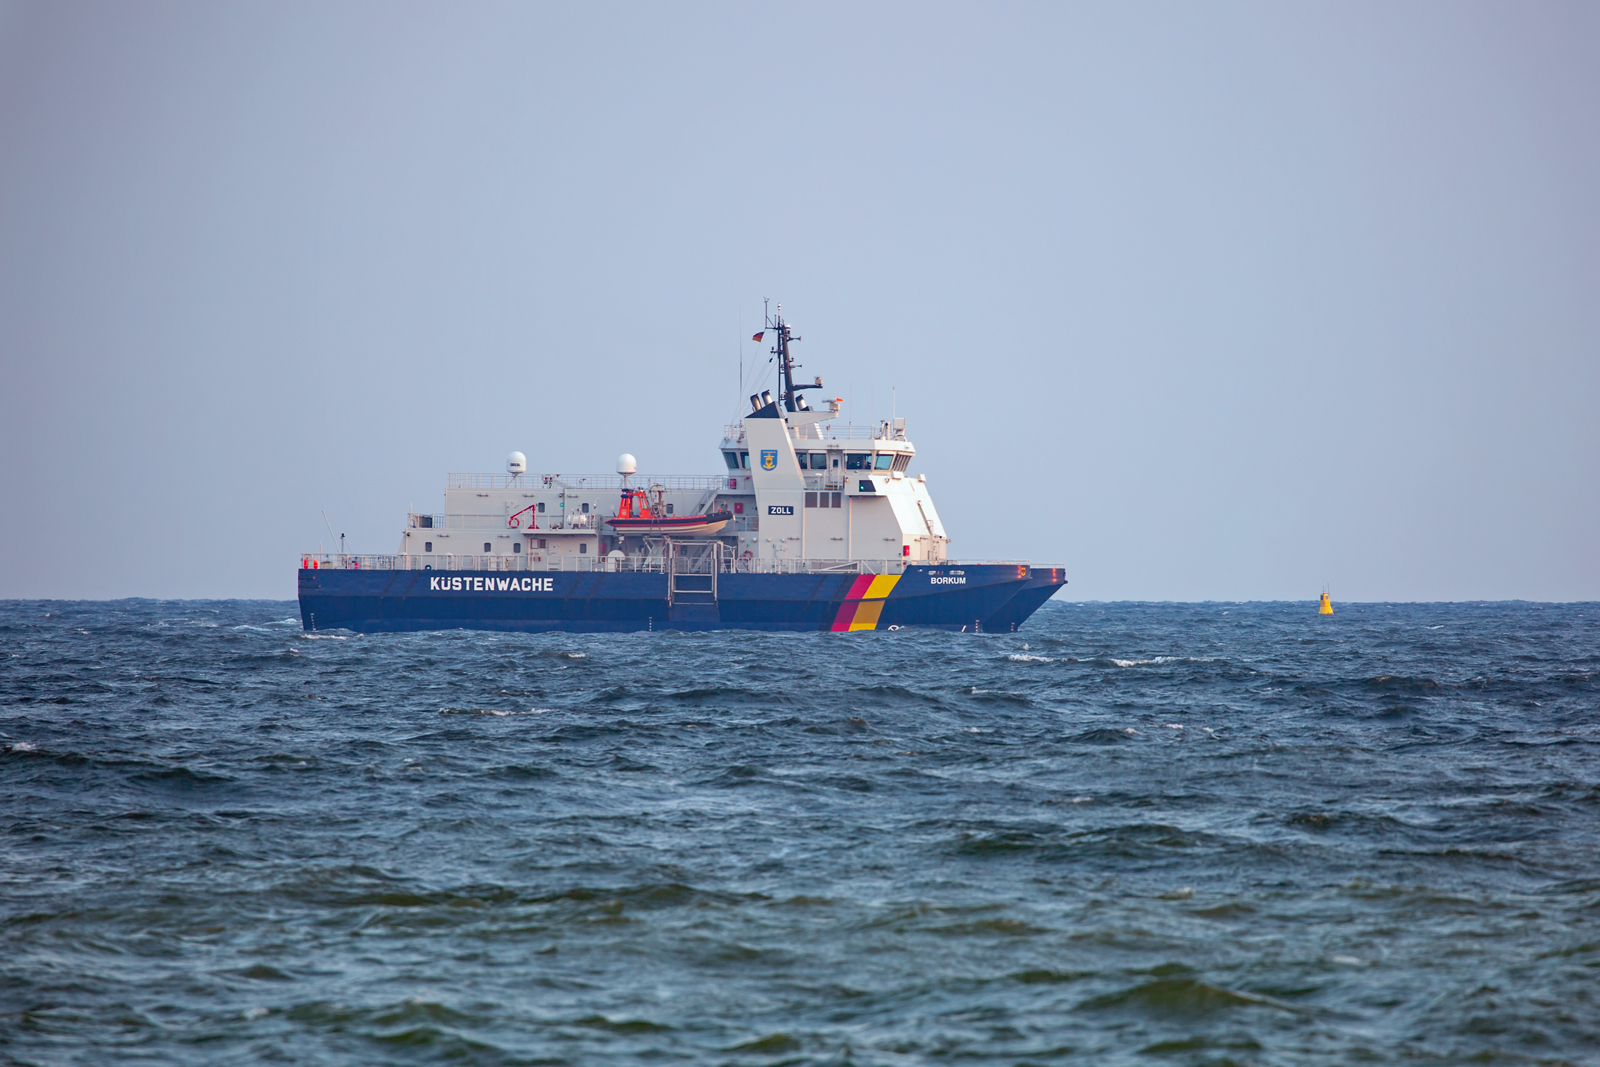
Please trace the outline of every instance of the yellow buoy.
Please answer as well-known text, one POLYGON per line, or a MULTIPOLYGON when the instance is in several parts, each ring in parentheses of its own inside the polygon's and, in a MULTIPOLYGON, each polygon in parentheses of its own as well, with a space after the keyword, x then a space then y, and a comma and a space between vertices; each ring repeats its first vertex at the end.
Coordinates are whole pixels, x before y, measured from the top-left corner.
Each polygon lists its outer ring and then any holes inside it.
POLYGON ((1321 594, 1318 612, 1321 615, 1332 615, 1333 611, 1329 592, 1325 589, 1321 594))

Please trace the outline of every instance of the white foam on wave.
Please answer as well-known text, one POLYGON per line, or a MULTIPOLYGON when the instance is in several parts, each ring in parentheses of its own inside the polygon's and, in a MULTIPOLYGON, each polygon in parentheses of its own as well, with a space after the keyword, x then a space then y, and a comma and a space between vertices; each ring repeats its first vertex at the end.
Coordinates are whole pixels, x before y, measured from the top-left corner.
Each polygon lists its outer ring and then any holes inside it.
POLYGON ((1052 663, 1056 661, 1052 658, 1024 653, 1013 653, 1006 656, 1007 661, 1022 663, 1052 663))
POLYGON ((509 717, 515 712, 505 710, 486 708, 461 708, 443 707, 439 709, 439 714, 464 715, 485 715, 499 717, 509 717))
POLYGON ((348 639, 346 635, 322 634, 304 634, 300 636, 306 640, 334 640, 343 641, 348 639))
POLYGON ((11 751, 20 753, 24 753, 36 751, 36 746, 30 742, 22 741, 13 743, 10 747, 11 751))
POLYGON ((1205 663, 1216 662, 1225 658, 1219 657, 1169 656, 1162 655, 1143 659, 1129 659, 1109 658, 1110 662, 1119 667, 1125 668, 1144 665, 1166 665, 1178 663, 1205 663))
POLYGON ((1170 723, 1166 724, 1163 724, 1164 728, 1181 731, 1185 729, 1183 724, 1170 723))

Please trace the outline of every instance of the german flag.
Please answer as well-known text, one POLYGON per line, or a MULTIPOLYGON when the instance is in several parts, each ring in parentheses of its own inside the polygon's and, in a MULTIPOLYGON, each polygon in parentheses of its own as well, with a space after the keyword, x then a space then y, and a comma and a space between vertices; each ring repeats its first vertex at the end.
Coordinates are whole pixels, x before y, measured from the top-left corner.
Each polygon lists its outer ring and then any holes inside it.
POLYGON ((756 342, 760 342, 763 340, 765 331, 761 331, 753 334, 752 340, 756 342))

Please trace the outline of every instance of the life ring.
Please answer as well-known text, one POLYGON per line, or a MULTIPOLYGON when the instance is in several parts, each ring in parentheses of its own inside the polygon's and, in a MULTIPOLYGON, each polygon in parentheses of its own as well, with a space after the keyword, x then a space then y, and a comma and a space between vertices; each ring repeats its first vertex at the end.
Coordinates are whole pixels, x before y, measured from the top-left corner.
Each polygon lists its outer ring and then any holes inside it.
POLYGON ((747 561, 753 558, 753 554, 751 550, 745 550, 742 558, 747 561))

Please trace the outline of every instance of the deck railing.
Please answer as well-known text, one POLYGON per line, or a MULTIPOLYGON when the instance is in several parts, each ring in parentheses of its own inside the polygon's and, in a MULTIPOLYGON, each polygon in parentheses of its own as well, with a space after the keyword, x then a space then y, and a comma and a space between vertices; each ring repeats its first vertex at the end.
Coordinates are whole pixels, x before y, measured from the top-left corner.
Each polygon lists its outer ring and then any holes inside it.
MULTIPOLYGON (((528 572, 611 572, 666 573, 666 555, 634 555, 617 558, 587 555, 459 554, 358 554, 318 553, 301 557, 302 569, 365 570, 507 571, 528 572)), ((738 559, 724 554, 717 565, 720 573, 795 574, 842 573, 887 575, 903 573, 908 565, 957 568, 987 564, 1027 566, 1027 560, 949 560, 935 563, 898 558, 835 560, 809 559, 738 559)), ((675 565, 678 573, 707 573, 706 564, 679 556, 675 565)))
POLYGON ((564 519, 562 510, 553 509, 545 513, 527 512, 516 515, 517 523, 513 526, 510 522, 512 515, 507 513, 458 513, 409 516, 409 528, 427 530, 483 530, 497 533, 561 531, 595 532, 608 516, 598 511, 582 512, 575 507, 564 519))
MULTIPOLYGON (((808 434, 814 429, 822 441, 833 440, 906 440, 903 429, 881 423, 866 425, 833 422, 812 424, 799 428, 799 432, 808 434)), ((743 424, 730 424, 724 426, 723 439, 726 444, 744 440, 745 434, 743 424)), ((818 437, 803 436, 794 438, 798 441, 817 441, 818 437)))
MULTIPOLYGON (((623 482, 621 475, 591 475, 479 473, 449 473, 447 487, 453 489, 479 489, 570 490, 621 489, 623 482)), ((720 487, 726 479, 709 476, 652 476, 636 474, 629 476, 629 485, 637 490, 657 486, 670 490, 702 490, 720 487)))

